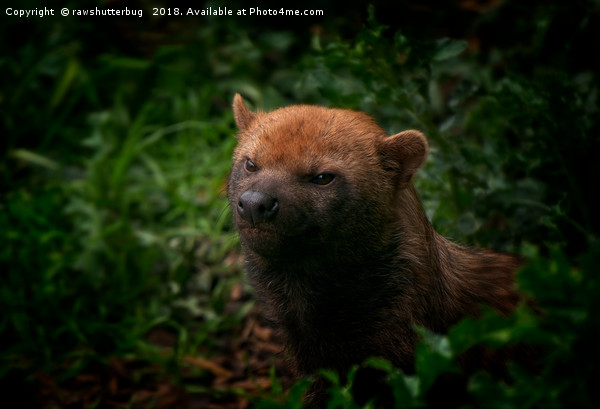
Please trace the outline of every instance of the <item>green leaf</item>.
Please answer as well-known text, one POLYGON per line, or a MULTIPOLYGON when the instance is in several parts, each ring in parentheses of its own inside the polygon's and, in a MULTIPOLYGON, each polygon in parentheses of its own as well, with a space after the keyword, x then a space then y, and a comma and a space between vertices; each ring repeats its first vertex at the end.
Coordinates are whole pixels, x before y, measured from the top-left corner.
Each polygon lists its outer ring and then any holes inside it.
POLYGON ((51 170, 55 170, 59 167, 58 163, 44 156, 34 152, 24 149, 18 149, 11 152, 11 156, 19 159, 29 163, 44 167, 51 170))
POLYGON ((68 64, 64 72, 62 77, 58 83, 50 100, 50 109, 55 109, 60 103, 69 89, 72 85, 81 70, 79 63, 76 59, 71 59, 68 64))
POLYGON ((446 60, 457 56, 461 53, 468 48, 468 43, 463 40, 454 40, 447 38, 443 38, 436 41, 436 45, 432 56, 432 60, 437 62, 446 60))
POLYGON ((439 375, 445 373, 458 371, 458 366, 454 359, 454 354, 449 340, 447 336, 436 334, 422 327, 419 331, 422 337, 421 342, 417 345, 416 358, 416 365, 417 375, 420 380, 420 388, 419 392, 422 397, 433 384, 439 375))
POLYGON ((479 224, 473 212, 466 212, 461 215, 458 219, 456 223, 458 231, 465 235, 470 235, 476 232, 479 228, 479 224))

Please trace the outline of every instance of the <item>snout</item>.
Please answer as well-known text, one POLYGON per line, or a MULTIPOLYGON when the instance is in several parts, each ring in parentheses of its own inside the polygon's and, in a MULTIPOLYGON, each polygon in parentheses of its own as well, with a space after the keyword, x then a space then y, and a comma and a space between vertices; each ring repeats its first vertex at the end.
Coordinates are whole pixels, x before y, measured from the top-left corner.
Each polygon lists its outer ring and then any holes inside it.
POLYGON ((247 190, 240 195, 237 206, 237 211, 240 217, 253 225, 260 223, 268 222, 273 220, 279 209, 279 203, 277 199, 265 193, 251 190, 247 190))

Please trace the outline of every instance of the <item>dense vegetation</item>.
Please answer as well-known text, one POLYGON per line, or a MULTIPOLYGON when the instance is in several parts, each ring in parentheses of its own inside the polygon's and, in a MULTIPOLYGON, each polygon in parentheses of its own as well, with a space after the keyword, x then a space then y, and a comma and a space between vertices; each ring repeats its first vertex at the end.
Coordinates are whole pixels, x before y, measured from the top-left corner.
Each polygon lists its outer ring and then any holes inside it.
MULTIPOLYGON (((519 253, 530 260, 519 274, 519 287, 535 301, 506 319, 489 312, 479 320, 466 319, 446 335, 423 332, 415 374, 406 375, 377 358, 365 363, 386 370, 398 407, 422 406, 436 377, 457 370, 456 356, 480 342, 495 348, 525 341, 544 351, 539 367, 532 371, 515 364, 510 367, 512 381, 501 381, 481 372, 470 378, 464 405, 474 407, 596 407, 600 400, 592 382, 599 377, 600 281, 599 204, 600 168, 595 160, 600 147, 600 4, 596 1, 505 2, 464 2, 435 7, 410 1, 352 9, 341 3, 309 3, 306 8, 325 8, 325 17, 261 20, 250 18, 55 18, 20 19, 3 17, 1 43, 0 133, 0 385, 6 397, 18 393, 19 407, 219 407, 298 407, 309 379, 290 385, 282 368, 270 370, 272 357, 258 379, 251 371, 253 358, 236 339, 258 318, 251 292, 244 283, 239 247, 224 194, 235 130, 229 106, 234 92, 242 92, 256 107, 268 109, 299 102, 358 109, 370 114, 391 133, 412 127, 424 131, 431 143, 431 155, 415 181, 435 229, 461 243, 519 253), (227 351, 246 363, 239 376, 258 387, 214 380, 234 378, 221 357, 227 351)), ((351 395, 352 373, 346 380, 325 372, 333 383, 330 407, 357 407, 351 395)))

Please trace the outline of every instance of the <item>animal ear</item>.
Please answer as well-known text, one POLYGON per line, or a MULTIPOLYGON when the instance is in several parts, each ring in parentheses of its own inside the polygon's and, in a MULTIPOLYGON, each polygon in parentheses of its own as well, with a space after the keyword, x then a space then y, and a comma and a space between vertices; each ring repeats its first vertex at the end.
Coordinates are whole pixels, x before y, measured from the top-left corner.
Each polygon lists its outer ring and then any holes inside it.
POLYGON ((248 109, 243 100, 242 96, 238 93, 234 96, 233 105, 233 111, 235 120, 239 130, 241 131, 245 131, 255 119, 256 115, 255 113, 248 109))
POLYGON ((383 166, 386 170, 395 172, 397 181, 401 185, 409 182, 412 176, 425 162, 429 148, 426 138, 421 132, 414 130, 406 130, 395 135, 383 138, 379 146, 379 153, 382 159, 383 166))

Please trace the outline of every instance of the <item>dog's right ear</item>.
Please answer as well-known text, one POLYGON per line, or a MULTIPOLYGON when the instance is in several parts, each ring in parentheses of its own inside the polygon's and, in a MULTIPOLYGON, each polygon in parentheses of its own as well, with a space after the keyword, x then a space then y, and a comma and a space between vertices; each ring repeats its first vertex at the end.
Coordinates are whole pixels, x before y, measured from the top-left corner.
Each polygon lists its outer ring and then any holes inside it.
POLYGON ((256 114, 250 110, 248 108, 245 104, 242 97, 238 92, 234 97, 233 104, 233 111, 236 124, 239 130, 242 132, 246 130, 256 118, 256 114))

